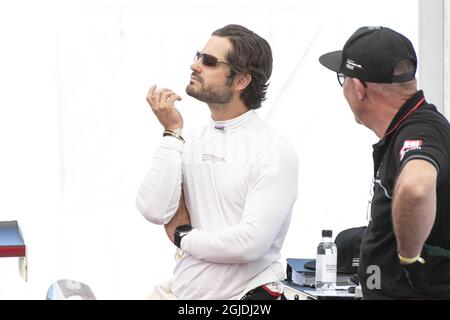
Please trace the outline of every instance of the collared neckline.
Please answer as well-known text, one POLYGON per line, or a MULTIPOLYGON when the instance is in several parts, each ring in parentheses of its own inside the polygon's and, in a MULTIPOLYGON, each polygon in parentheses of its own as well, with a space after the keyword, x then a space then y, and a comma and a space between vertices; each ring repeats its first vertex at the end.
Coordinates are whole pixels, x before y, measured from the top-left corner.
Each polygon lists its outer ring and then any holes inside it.
POLYGON ((384 139, 385 138, 394 132, 411 114, 421 106, 422 106, 425 101, 424 95, 422 89, 414 95, 404 103, 395 116, 388 127, 384 135, 384 139))
POLYGON ((392 135, 406 119, 410 116, 419 108, 426 103, 423 92, 422 90, 419 90, 410 98, 403 104, 392 120, 387 129, 382 139, 372 147, 380 147, 388 140, 389 140, 392 135))
POLYGON ((239 128, 243 127, 252 120, 257 117, 257 115, 256 111, 252 109, 237 117, 229 120, 221 121, 216 121, 212 120, 211 124, 212 128, 219 132, 224 133, 226 133, 239 128))
POLYGON ((416 92, 412 97, 405 102, 394 117, 387 129, 382 139, 377 143, 373 145, 374 173, 375 177, 381 164, 385 153, 389 145, 389 142, 400 125, 419 108, 426 103, 422 89, 421 91, 416 92))

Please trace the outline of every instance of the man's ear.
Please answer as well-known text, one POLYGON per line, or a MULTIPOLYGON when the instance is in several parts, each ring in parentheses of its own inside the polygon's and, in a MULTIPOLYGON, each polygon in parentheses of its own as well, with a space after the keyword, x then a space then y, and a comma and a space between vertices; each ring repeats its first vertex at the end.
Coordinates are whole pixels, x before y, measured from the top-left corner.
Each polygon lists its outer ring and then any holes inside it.
POLYGON ((353 82, 355 89, 356 94, 359 100, 363 100, 366 95, 366 91, 364 85, 359 79, 355 78, 351 78, 353 82))
POLYGON ((250 83, 252 79, 251 75, 249 74, 239 74, 235 76, 233 81, 234 83, 234 89, 237 91, 243 91, 250 83))

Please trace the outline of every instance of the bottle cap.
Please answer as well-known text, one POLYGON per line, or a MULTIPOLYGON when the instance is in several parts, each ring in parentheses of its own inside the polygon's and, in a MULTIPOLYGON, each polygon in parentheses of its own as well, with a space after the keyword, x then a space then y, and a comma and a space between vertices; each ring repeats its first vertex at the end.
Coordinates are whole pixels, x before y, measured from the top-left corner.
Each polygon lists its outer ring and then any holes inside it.
POLYGON ((322 230, 322 237, 332 237, 332 230, 322 230))

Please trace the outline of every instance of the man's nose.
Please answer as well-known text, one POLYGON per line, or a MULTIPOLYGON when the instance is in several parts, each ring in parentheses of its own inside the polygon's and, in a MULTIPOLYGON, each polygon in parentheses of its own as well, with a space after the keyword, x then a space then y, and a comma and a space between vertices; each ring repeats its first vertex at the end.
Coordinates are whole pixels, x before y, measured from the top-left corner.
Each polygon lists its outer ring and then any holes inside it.
POLYGON ((191 64, 191 66, 190 67, 192 71, 194 71, 198 73, 201 73, 202 70, 201 65, 200 59, 199 59, 195 61, 191 64))

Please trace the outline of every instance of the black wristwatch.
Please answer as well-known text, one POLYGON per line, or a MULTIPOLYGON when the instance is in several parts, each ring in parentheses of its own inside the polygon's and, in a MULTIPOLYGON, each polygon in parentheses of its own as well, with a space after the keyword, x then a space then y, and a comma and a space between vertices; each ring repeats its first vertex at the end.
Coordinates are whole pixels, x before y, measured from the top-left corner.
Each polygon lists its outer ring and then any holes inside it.
POLYGON ((191 231, 192 231, 193 227, 189 224, 184 224, 176 227, 174 234, 174 243, 178 248, 182 248, 180 247, 181 243, 181 239, 191 231))

